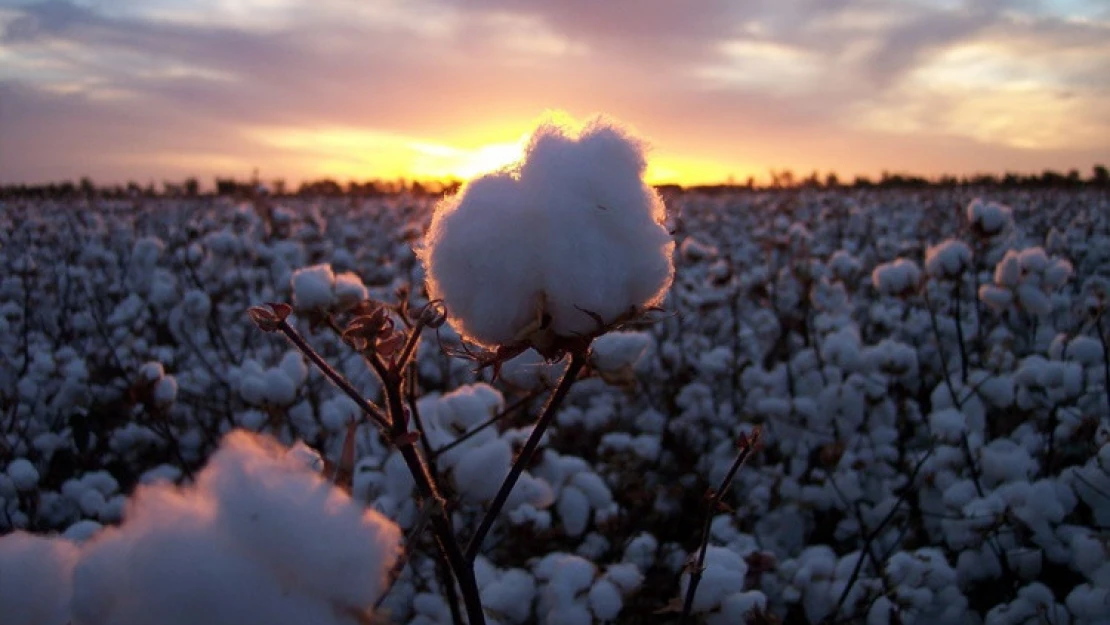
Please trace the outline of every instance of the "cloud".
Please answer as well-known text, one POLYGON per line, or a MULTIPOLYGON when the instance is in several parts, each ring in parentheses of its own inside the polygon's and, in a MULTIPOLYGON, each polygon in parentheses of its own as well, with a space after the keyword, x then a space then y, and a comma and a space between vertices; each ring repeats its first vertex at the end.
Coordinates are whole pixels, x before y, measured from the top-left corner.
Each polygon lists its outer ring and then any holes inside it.
MULTIPOLYGON (((617 2, 525 3, 491 0, 463 4, 437 0, 322 0, 313 4, 288 0, 154 0, 148 2, 51 0, 0 9, 0 130, 11 147, 0 151, 2 181, 39 180, 90 173, 106 180, 213 173, 219 167, 253 164, 293 180, 319 170, 310 153, 259 138, 258 127, 303 135, 321 127, 400 136, 406 141, 473 150, 483 142, 512 143, 545 108, 563 108, 578 116, 605 110, 634 124, 659 148, 655 155, 670 162, 725 159, 725 167, 799 166, 814 162, 812 143, 854 144, 855 150, 825 154, 818 166, 859 170, 865 141, 900 142, 907 152, 934 141, 937 132, 978 145, 977 153, 999 159, 997 169, 1028 160, 1019 151, 1044 150, 1045 166, 1089 156, 1089 144, 1068 142, 1103 122, 1110 72, 1110 15, 1085 0, 1060 5, 1026 0, 959 1, 808 0, 683 3, 654 0, 629 5, 617 2), (1012 118, 1014 128, 1028 122, 1020 110, 1035 100, 1037 115, 1050 119, 1056 141, 1008 141, 1006 129, 983 130, 976 115, 1012 118), (987 49, 985 58, 959 76, 960 54, 987 49)), ((350 158, 376 169, 391 156, 350 158)))

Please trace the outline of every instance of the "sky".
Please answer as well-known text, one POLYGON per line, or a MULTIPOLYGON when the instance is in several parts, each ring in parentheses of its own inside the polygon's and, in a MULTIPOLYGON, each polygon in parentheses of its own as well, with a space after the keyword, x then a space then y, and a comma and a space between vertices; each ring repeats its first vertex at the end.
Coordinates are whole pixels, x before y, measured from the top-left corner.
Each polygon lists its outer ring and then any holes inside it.
POLYGON ((0 183, 33 183, 89 176, 98 183, 178 181, 193 175, 210 185, 213 176, 282 178, 291 183, 324 177, 346 180, 466 177, 514 160, 522 137, 547 111, 559 110, 579 119, 601 112, 628 124, 651 144, 649 177, 653 182, 704 183, 767 179, 769 171, 790 168, 797 175, 834 170, 843 178, 886 171, 924 174, 1081 169, 1110 161, 1110 0, 646 0, 634 1, 422 0, 0 0, 0 183))

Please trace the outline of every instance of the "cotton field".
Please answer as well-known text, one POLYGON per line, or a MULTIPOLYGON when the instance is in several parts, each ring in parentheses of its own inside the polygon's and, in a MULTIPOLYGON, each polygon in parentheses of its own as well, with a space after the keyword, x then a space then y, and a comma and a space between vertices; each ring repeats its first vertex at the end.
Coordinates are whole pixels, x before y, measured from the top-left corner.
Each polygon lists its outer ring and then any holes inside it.
MULTIPOLYGON (((0 535, 0 623, 24 625, 191 623, 463 623, 467 579, 455 584, 437 536, 453 531, 468 561, 487 624, 677 623, 1110 624, 1110 195, 1100 190, 929 189, 737 191, 720 195, 668 192, 664 228, 673 238, 673 284, 657 298, 670 267, 655 259, 643 293, 592 319, 579 316, 575 332, 604 328, 491 526, 477 530, 569 362, 558 349, 485 350, 548 328, 507 292, 476 275, 453 310, 429 302, 422 246, 436 200, 419 197, 8 201, 0 205, 0 535), (412 357, 402 395, 384 388, 378 364, 412 357), (413 436, 399 436, 367 415, 391 407, 412 420, 413 436), (411 463, 425 466, 442 498, 427 497, 411 463), (332 370, 328 375, 290 337, 297 336, 332 370), (503 316, 527 331, 491 326, 503 316)), ((612 260, 565 245, 537 267, 519 259, 549 232, 537 221, 530 230, 505 227, 491 244, 453 249, 442 271, 472 254, 484 254, 489 275, 527 269, 556 289, 574 287, 560 275, 612 260)), ((630 264, 628 281, 647 275, 630 264)))

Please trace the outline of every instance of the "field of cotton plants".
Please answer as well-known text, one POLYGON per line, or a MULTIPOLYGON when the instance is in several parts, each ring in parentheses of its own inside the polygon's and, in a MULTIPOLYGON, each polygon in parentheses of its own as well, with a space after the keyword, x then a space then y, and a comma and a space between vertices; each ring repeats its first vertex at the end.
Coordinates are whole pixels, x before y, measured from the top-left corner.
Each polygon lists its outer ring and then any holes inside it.
MULTIPOLYGON (((507 624, 673 623, 1110 624, 1110 319, 1110 196, 1103 190, 740 191, 724 195, 669 194, 666 225, 674 238, 674 282, 657 306, 614 323, 607 313, 583 363, 572 355, 550 363, 535 350, 486 349, 465 341, 429 293, 419 249, 436 201, 413 197, 8 201, 0 210, 0 623, 24 624, 475 623, 474 591, 485 622, 507 624), (478 529, 546 405, 551 421, 496 518, 478 529), (580 367, 575 384, 558 385, 567 364, 580 367)), ((481 293, 482 320, 498 315, 504 294, 481 293)), ((467 250, 514 266, 508 238, 494 250, 467 250)), ((536 342, 554 358, 572 352, 536 342)), ((527 337, 547 328, 539 317, 527 337)))

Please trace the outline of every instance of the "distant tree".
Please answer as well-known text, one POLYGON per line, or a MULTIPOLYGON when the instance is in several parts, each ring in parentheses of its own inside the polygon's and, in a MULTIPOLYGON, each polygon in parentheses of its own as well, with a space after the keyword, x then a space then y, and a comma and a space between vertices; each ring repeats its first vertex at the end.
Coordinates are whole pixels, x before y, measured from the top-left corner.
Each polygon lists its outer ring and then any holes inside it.
POLYGON ((1092 169, 1092 175, 1090 181, 1092 184, 1101 187, 1110 186, 1110 172, 1104 164, 1095 164, 1092 169))
POLYGON ((87 198, 90 198, 96 195, 97 191, 96 187, 91 178, 85 176, 80 179, 79 186, 82 195, 87 198))
POLYGON ((838 177, 835 172, 829 172, 825 178, 825 186, 828 188, 836 188, 840 186, 840 182, 838 177))
POLYGON ((199 193, 199 181, 194 177, 188 177, 183 184, 184 192, 187 197, 196 197, 199 193))

